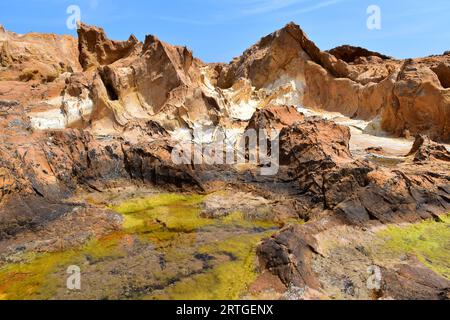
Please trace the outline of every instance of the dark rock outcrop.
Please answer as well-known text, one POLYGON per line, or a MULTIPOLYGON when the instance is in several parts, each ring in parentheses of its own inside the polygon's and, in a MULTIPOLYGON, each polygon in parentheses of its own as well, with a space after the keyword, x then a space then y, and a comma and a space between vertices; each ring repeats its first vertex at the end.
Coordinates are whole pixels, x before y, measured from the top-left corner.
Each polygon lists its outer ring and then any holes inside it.
POLYGON ((427 161, 438 160, 450 162, 450 151, 443 145, 431 141, 427 136, 419 135, 416 138, 412 148, 410 152, 407 156, 414 156, 414 161, 418 163, 427 161))
POLYGON ((366 49, 361 47, 356 47, 348 45, 344 45, 332 49, 327 52, 331 54, 335 56, 335 57, 348 63, 357 63, 358 58, 362 58, 377 57, 383 59, 383 60, 392 59, 391 57, 375 52, 366 49))
POLYGON ((410 154, 416 157, 413 162, 394 170, 378 167, 366 162, 353 159, 349 149, 350 134, 347 128, 322 120, 307 120, 282 129, 280 136, 280 170, 296 182, 297 180, 302 207, 311 221, 308 225, 291 227, 282 230, 271 238, 266 240, 258 249, 258 255, 264 268, 279 277, 284 284, 317 289, 317 280, 311 269, 311 257, 315 250, 314 236, 321 231, 343 224, 365 227, 375 223, 390 223, 415 222, 425 219, 435 217, 450 210, 450 199, 449 195, 450 177, 448 176, 450 161, 447 150, 423 137, 418 138, 410 154), (440 168, 428 167, 424 160, 439 160, 440 168), (416 165, 419 160, 421 165, 416 165))

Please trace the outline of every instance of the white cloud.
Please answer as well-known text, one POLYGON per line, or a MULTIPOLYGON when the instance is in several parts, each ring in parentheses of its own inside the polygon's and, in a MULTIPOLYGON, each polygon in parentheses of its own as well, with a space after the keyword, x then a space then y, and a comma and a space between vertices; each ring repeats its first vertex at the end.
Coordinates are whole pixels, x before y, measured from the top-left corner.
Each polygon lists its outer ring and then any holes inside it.
POLYGON ((220 13, 199 19, 190 17, 161 16, 154 16, 153 18, 165 21, 186 24, 198 25, 203 26, 214 25, 251 17, 263 16, 270 17, 278 17, 282 16, 286 19, 291 19, 295 15, 314 11, 348 0, 260 0, 220 0, 222 4, 225 4, 228 8, 220 13))
POLYGON ((253 15, 262 14, 275 11, 286 8, 305 1, 306 0, 252 0, 248 1, 240 1, 244 4, 244 8, 242 12, 245 15, 253 15))

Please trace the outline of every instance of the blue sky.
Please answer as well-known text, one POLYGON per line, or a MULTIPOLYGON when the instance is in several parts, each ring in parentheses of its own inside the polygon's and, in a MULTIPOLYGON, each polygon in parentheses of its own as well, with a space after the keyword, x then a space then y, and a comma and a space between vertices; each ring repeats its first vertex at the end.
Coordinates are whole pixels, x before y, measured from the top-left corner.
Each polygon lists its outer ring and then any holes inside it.
POLYGON ((65 26, 68 15, 66 11, 68 6, 74 4, 80 7, 83 21, 104 27, 111 39, 126 39, 132 33, 142 40, 148 34, 155 34, 161 39, 173 44, 186 45, 195 52, 193 54, 207 62, 226 62, 237 56, 263 36, 280 28, 290 21, 298 23, 316 43, 321 49, 325 50, 343 44, 358 45, 400 58, 424 56, 432 54, 439 54, 450 49, 450 1, 446 0, 287 0, 182 0, 148 1, 130 0, 126 1, 114 0, 15 0, 0 2, 0 23, 10 30, 18 33, 33 32, 52 32, 62 34, 76 34, 65 26), (381 30, 369 30, 366 25, 368 16, 366 12, 368 5, 377 4, 381 9, 381 30))

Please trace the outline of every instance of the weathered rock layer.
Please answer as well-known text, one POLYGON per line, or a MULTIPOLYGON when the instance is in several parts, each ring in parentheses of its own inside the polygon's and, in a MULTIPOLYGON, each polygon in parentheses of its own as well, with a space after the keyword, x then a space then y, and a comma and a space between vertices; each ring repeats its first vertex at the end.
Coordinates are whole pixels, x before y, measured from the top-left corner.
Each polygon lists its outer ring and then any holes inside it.
MULTIPOLYGON (((255 197, 242 196, 240 206, 247 211, 247 205, 270 206, 277 221, 293 219, 307 221, 306 225, 290 224, 259 246, 258 253, 262 269, 279 278, 286 287, 294 285, 321 291, 323 286, 311 263, 320 254, 319 235, 340 226, 367 228, 377 225, 435 219, 450 210, 450 154, 445 146, 433 141, 450 141, 450 55, 402 61, 360 48, 345 46, 323 53, 296 24, 292 24, 264 38, 229 64, 206 64, 195 58, 187 48, 170 45, 150 35, 142 43, 133 36, 126 41, 109 40, 102 29, 82 24, 78 31, 78 41, 72 37, 34 34, 19 35, 0 29, 0 242, 12 239, 28 231, 39 232, 44 225, 57 225, 75 211, 86 215, 96 211, 109 230, 114 229, 118 222, 109 221, 109 211, 84 203, 73 203, 67 199, 79 188, 100 192, 120 184, 152 184, 175 190, 203 192, 217 191, 226 186, 232 189, 251 191, 255 197), (199 127, 235 129, 237 144, 244 129, 262 129, 279 134, 279 171, 275 176, 261 177, 257 165, 175 165, 170 156, 175 145, 186 136, 194 143, 193 131, 199 127), (375 131, 402 136, 418 135, 411 152, 398 163, 381 163, 353 155, 350 150, 351 129, 327 120, 298 113, 300 107, 339 112, 349 117, 371 121, 375 131)), ((445 293, 445 282, 438 278, 436 288, 422 294, 435 298, 445 293)), ((400 274, 413 274, 419 270, 401 269, 400 274)), ((393 296, 402 297, 396 288, 390 287, 393 296)), ((417 277, 412 276, 412 289, 417 287, 417 277)), ((387 269, 386 274, 393 276, 393 270, 387 269)))

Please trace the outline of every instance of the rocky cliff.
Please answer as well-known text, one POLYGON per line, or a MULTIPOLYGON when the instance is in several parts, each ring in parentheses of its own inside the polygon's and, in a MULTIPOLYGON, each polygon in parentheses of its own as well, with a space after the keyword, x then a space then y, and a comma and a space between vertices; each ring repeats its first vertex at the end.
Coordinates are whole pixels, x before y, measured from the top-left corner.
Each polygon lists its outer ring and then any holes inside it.
MULTIPOLYGON (((328 296, 335 280, 325 279, 321 269, 340 262, 335 257, 324 254, 322 239, 346 232, 357 233, 367 240, 366 230, 386 225, 432 219, 437 220, 450 209, 450 154, 443 142, 450 142, 450 55, 437 56, 401 61, 361 48, 344 46, 325 52, 320 50, 297 25, 291 23, 282 29, 264 38, 228 64, 207 64, 194 57, 189 49, 168 44, 151 35, 141 42, 132 36, 126 41, 111 41, 102 29, 81 23, 77 39, 67 36, 35 34, 17 35, 0 27, 0 255, 37 234, 47 240, 44 250, 56 250, 54 226, 70 219, 63 229, 69 246, 120 227, 120 223, 111 220, 108 210, 89 203, 73 201, 73 195, 80 190, 100 193, 121 185, 159 185, 163 190, 190 191, 208 194, 227 188, 231 196, 226 205, 233 203, 233 196, 261 200, 269 207, 274 220, 285 226, 257 248, 261 269, 285 288, 304 287, 328 296), (238 165, 176 164, 171 159, 172 151, 180 140, 187 137, 192 145, 200 143, 193 130, 200 127, 213 128, 217 126, 236 132, 227 138, 237 143, 245 129, 279 131, 280 165, 278 174, 272 177, 258 176, 259 167, 238 165)), ((377 297, 413 297, 418 292, 425 298, 448 298, 448 279, 433 273, 424 285, 422 280, 429 270, 411 265, 408 270, 392 266, 387 259, 380 261, 387 275, 402 274, 410 287, 403 290, 397 282, 387 283, 377 297)), ((361 239, 348 239, 357 246, 361 239)))
POLYGON ((381 133, 410 137, 417 134, 428 134, 432 139, 446 142, 450 141, 449 124, 450 119, 449 94, 450 56, 446 55, 401 61, 361 48, 344 46, 323 53, 296 24, 291 23, 282 29, 265 37, 229 64, 206 64, 195 58, 187 48, 173 46, 163 42, 154 36, 147 36, 143 44, 132 35, 128 41, 110 41, 102 29, 84 25, 80 26, 78 40, 65 36, 35 34, 19 35, 1 29, 0 35, 2 68, 0 72, 2 100, 13 100, 32 106, 29 111, 33 126, 39 129, 63 128, 78 126, 108 133, 119 130, 132 122, 144 120, 155 120, 167 129, 192 128, 194 124, 215 125, 233 118, 247 121, 256 109, 272 103, 298 106, 339 112, 352 118, 373 121, 381 133))
POLYGON ((222 88, 227 88, 243 78, 248 79, 256 89, 266 88, 272 90, 285 86, 290 95, 296 97, 296 103, 305 107, 340 112, 353 118, 368 120, 380 118, 380 129, 397 136, 414 135, 423 132, 438 140, 449 141, 450 135, 448 128, 450 119, 447 81, 450 56, 447 55, 401 61, 361 48, 345 46, 326 52, 321 51, 305 34, 297 25, 291 23, 284 28, 266 37, 246 51, 243 55, 221 69, 218 84, 222 88))

